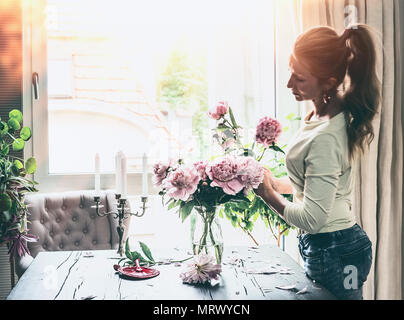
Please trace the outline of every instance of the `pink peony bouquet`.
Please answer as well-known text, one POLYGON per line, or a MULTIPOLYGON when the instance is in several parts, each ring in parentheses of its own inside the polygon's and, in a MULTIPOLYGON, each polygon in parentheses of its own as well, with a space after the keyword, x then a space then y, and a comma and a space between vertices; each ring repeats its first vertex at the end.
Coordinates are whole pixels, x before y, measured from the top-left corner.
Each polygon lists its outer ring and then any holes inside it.
POLYGON ((264 176, 264 170, 255 159, 251 157, 229 155, 218 158, 212 162, 200 161, 187 166, 181 160, 177 163, 171 160, 167 164, 159 163, 155 164, 153 169, 154 173, 153 181, 161 188, 160 195, 170 197, 169 204, 178 205, 180 209, 181 216, 183 220, 188 216, 193 206, 202 206, 211 208, 229 201, 244 199, 253 188, 257 188, 262 181, 264 176))
MULTIPOLYGON (((235 227, 239 226, 246 230, 252 228, 252 215, 257 216, 259 202, 253 191, 261 184, 264 178, 264 169, 259 163, 267 149, 284 152, 276 144, 283 129, 277 120, 266 117, 260 120, 256 130, 255 141, 251 145, 242 145, 240 137, 241 127, 237 125, 232 111, 227 102, 222 101, 214 108, 209 111, 208 115, 217 122, 217 126, 214 130, 213 136, 222 148, 225 153, 210 161, 204 160, 186 165, 182 159, 176 161, 171 159, 165 163, 161 162, 155 164, 153 168, 154 177, 153 178, 154 184, 160 188, 159 194, 163 197, 170 197, 167 202, 168 210, 178 208, 178 212, 183 222, 191 213, 193 208, 203 219, 204 227, 200 238, 197 242, 193 242, 193 249, 195 254, 200 254, 209 241, 214 244, 216 260, 220 264, 222 253, 222 246, 211 230, 218 206, 223 208, 219 214, 225 213, 235 227), (237 214, 242 215, 241 219, 237 214)), ((183 278, 192 282, 199 277, 198 273, 191 273, 183 278)))
POLYGON ((237 124, 232 111, 227 102, 221 100, 214 109, 210 109, 207 115, 218 122, 213 136, 223 148, 225 154, 212 161, 201 160, 186 166, 182 159, 176 160, 170 159, 166 163, 160 162, 153 165, 153 183, 161 189, 159 194, 170 198, 167 204, 169 208, 179 207, 179 212, 183 221, 187 218, 194 206, 199 206, 211 209, 219 205, 231 202, 237 204, 244 203, 251 203, 254 194, 252 190, 258 187, 264 176, 264 169, 259 163, 267 149, 284 152, 276 144, 282 131, 281 124, 275 119, 266 116, 260 120, 256 129, 255 139, 251 148, 240 143, 240 131, 241 127, 237 124), (255 156, 257 147, 261 156, 255 156))

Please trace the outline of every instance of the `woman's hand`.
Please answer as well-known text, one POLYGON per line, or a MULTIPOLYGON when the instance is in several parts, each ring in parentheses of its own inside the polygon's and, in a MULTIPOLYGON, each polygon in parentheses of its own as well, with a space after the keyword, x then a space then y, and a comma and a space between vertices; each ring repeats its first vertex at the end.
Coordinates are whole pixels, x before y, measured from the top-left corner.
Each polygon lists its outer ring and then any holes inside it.
POLYGON ((253 189, 256 195, 260 196, 265 203, 276 212, 283 217, 284 210, 287 203, 286 199, 280 195, 277 189, 272 172, 268 169, 264 168, 264 177, 263 182, 259 185, 257 189, 253 189))
POLYGON ((268 194, 272 193, 277 190, 277 189, 274 182, 274 178, 272 172, 268 169, 264 167, 264 177, 263 182, 259 185, 257 189, 253 189, 256 194, 264 199, 268 194))

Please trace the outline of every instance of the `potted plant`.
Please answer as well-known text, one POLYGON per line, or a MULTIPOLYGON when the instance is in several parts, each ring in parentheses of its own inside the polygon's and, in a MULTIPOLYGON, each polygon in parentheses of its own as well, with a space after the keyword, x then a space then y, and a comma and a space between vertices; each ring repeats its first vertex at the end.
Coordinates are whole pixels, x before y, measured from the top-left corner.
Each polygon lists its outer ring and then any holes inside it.
POLYGON ((27 215, 29 214, 26 206, 24 202, 24 195, 28 192, 34 192, 38 191, 35 186, 38 184, 28 176, 36 171, 36 162, 35 158, 31 157, 25 161, 14 154, 20 152, 24 149, 25 144, 32 136, 30 127, 22 127, 23 116, 19 110, 15 109, 10 111, 8 120, 0 119, 0 245, 7 245, 13 270, 15 255, 22 256, 29 252, 27 242, 37 241, 37 237, 29 234, 27 215), (16 153, 10 154, 11 150, 16 153))

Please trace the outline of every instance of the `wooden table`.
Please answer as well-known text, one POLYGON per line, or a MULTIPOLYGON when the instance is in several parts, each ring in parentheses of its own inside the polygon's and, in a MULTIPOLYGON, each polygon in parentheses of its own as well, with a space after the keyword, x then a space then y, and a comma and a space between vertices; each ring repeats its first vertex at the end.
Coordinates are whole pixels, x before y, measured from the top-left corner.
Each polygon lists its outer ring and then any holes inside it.
MULTIPOLYGON (((114 250, 95 250, 90 252, 86 251, 66 251, 44 252, 39 253, 30 266, 20 279, 7 298, 9 300, 80 300, 91 299, 98 300, 102 299, 113 300, 139 299, 148 300, 265 300, 269 299, 282 300, 335 300, 334 296, 325 289, 310 280, 304 273, 303 269, 288 255, 275 246, 261 246, 257 248, 245 247, 225 247, 223 258, 222 272, 217 285, 200 285, 196 286, 182 283, 179 275, 190 261, 186 261, 180 267, 173 264, 153 266, 160 271, 160 275, 154 278, 143 280, 129 280, 121 278, 112 267, 120 259, 114 250), (252 273, 271 265, 283 270, 288 268, 294 273, 290 274, 262 274, 252 273), (296 288, 292 290, 283 290, 275 287, 296 284, 296 288), (295 292, 307 287, 307 293, 301 294, 295 292), (235 258, 239 262, 234 264, 235 258)), ((176 249, 156 250, 152 249, 155 260, 170 258, 185 259, 189 254, 184 250, 176 249)))

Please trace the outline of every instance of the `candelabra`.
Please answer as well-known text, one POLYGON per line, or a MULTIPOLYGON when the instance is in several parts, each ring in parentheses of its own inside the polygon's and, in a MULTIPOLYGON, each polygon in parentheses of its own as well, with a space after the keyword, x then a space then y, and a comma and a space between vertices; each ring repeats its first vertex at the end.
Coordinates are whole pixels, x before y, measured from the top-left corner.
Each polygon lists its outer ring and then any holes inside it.
POLYGON ((119 237, 119 245, 117 253, 121 256, 123 256, 123 245, 122 241, 125 228, 123 221, 131 216, 141 217, 145 214, 146 208, 147 196, 141 196, 142 205, 140 214, 139 212, 133 213, 128 211, 130 209, 125 207, 126 199, 121 198, 121 194, 115 194, 115 198, 117 201, 117 212, 112 211, 110 212, 105 212, 103 213, 99 211, 105 206, 100 203, 100 196, 94 196, 95 206, 91 206, 96 209, 96 214, 101 217, 104 217, 109 215, 113 215, 113 218, 118 220, 117 232, 119 237))

